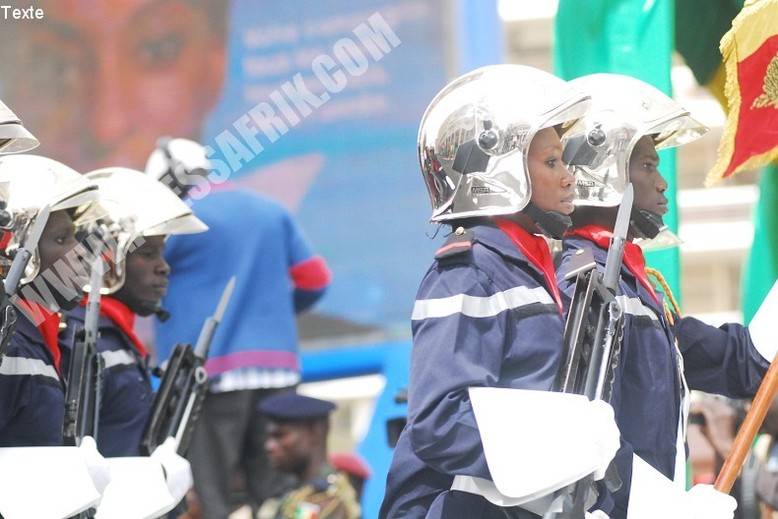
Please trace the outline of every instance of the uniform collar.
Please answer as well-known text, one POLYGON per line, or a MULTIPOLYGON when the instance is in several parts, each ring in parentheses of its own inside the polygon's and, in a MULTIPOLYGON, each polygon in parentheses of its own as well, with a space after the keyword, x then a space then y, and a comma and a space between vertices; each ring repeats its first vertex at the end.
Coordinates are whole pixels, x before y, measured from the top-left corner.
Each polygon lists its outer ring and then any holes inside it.
POLYGON ((58 339, 60 320, 60 314, 56 312, 51 312, 41 305, 35 302, 22 299, 18 299, 17 304, 18 313, 24 318, 20 321, 17 317, 17 332, 21 332, 30 339, 44 344, 51 355, 57 372, 60 370, 61 352, 58 339), (37 330, 37 336, 32 330, 33 325, 37 330), (29 323, 29 326, 20 323, 29 323))
POLYGON ((485 220, 479 220, 477 224, 473 224, 465 227, 473 231, 475 241, 493 250, 497 253, 512 260, 530 264, 534 269, 534 266, 512 241, 510 237, 498 227, 493 221, 485 220))
POLYGON ((547 288, 554 299, 560 312, 563 313, 563 306, 558 286, 556 280, 555 270, 548 245, 544 238, 530 233, 514 222, 506 218, 495 218, 495 223, 510 239, 514 246, 518 248, 534 267, 542 273, 546 281, 547 288))
MULTIPOLYGON (((102 296, 100 302, 100 314, 108 319, 124 333, 137 350, 143 360, 146 358, 147 352, 145 346, 134 331, 135 315, 126 305, 114 297, 108 296, 102 296)), ((83 300, 85 306, 88 297, 83 300)))
MULTIPOLYGON (((639 282, 651 296, 656 304, 660 304, 659 298, 654 288, 645 271, 645 261, 642 249, 637 245, 628 241, 625 244, 622 264, 639 282)), ((599 226, 593 225, 573 229, 566 234, 569 236, 576 236, 587 240, 596 244, 604 252, 607 259, 607 252, 613 233, 609 230, 599 226)))
MULTIPOLYGON (((545 275, 543 271, 536 266, 519 248, 504 231, 498 227, 492 219, 475 219, 467 224, 462 224, 462 227, 472 231, 475 241, 491 250, 495 253, 515 263, 520 263, 525 265, 530 269, 536 272, 537 276, 545 279, 545 275)), ((544 283, 540 284, 545 287, 544 283)), ((550 288, 546 289, 551 292, 550 288)), ((556 283, 552 286, 557 286, 556 283)))

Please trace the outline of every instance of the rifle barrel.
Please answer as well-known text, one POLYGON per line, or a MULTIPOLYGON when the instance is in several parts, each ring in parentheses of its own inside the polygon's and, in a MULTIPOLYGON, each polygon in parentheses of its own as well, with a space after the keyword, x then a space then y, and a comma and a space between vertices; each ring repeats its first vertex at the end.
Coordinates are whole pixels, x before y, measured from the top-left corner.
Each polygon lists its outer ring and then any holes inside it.
POLYGON ((5 282, 6 292, 8 296, 14 295, 17 291, 27 265, 31 256, 31 252, 24 249, 20 249, 10 267, 5 282))
POLYGON ((40 238, 47 223, 51 209, 49 205, 45 205, 40 211, 31 226, 29 230, 22 246, 18 249, 7 274, 5 284, 5 289, 6 293, 9 297, 14 295, 17 291, 21 280, 24 276, 25 270, 30 260, 33 251, 37 248, 40 238))

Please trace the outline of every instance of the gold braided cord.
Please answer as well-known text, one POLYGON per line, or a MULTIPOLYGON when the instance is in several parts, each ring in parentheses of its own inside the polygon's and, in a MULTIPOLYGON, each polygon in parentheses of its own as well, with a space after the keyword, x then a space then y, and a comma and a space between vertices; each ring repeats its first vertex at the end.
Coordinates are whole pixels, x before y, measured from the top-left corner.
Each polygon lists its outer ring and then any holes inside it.
POLYGON ((675 314, 680 316, 681 314, 680 306, 675 298, 669 285, 659 270, 647 266, 645 269, 646 274, 654 277, 661 287, 666 296, 664 303, 665 314, 671 325, 675 322, 670 308, 667 301, 669 300, 675 314))

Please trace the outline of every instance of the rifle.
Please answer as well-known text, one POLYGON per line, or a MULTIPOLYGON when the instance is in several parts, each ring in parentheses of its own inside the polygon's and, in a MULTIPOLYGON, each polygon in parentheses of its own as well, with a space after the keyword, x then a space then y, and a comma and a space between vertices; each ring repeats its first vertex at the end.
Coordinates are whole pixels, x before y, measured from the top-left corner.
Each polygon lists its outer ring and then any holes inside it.
POLYGON ((103 285, 103 268, 102 259, 98 254, 92 262, 89 297, 86 305, 84 326, 75 332, 65 398, 65 415, 63 425, 64 444, 72 446, 79 445, 83 436, 91 436, 97 441, 98 429, 98 420, 101 401, 104 361, 97 348, 99 333, 98 327, 101 296, 100 291, 103 285))
MULTIPOLYGON (((616 295, 633 200, 633 186, 628 184, 618 211, 603 273, 598 272, 590 249, 581 249, 573 259, 567 278, 577 277, 565 328, 563 341, 565 356, 555 383, 555 391, 585 395, 590 399, 610 400, 615 372, 620 352, 624 318, 623 311, 616 299, 616 295)), ((546 514, 559 519, 583 519, 585 515, 585 501, 594 476, 589 475, 559 491, 555 499, 562 499, 562 511, 546 514)), ((614 465, 610 465, 606 475, 606 483, 613 491, 621 485, 614 465)))
POLYGON ((208 377, 204 366, 215 331, 224 314, 235 284, 235 276, 226 285, 214 314, 206 319, 194 348, 189 344, 177 344, 171 354, 161 382, 153 403, 150 417, 142 437, 141 450, 149 456, 167 437, 175 437, 177 452, 182 455, 186 453, 197 421, 208 384, 208 377))
MULTIPOLYGON (((32 255, 37 246, 50 214, 50 206, 46 205, 42 209, 32 225, 24 243, 16 252, 4 281, 0 280, 2 287, 0 294, 0 364, 7 350, 16 327, 17 315, 11 300, 18 290, 23 275, 32 255)), ((11 218, 3 206, 4 217, 11 218)))
POLYGON ((20 282, 34 250, 37 246, 50 214, 50 206, 47 205, 42 208, 31 227, 23 245, 17 249, 17 250, 5 279, 5 293, 9 298, 15 294, 18 290, 20 282))

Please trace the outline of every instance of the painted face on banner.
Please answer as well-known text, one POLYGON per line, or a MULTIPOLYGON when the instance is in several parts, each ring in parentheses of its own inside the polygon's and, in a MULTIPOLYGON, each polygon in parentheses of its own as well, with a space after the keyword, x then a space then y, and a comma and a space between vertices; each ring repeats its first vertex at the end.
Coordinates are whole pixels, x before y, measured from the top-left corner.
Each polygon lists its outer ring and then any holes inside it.
POLYGON ((42 144, 40 152, 62 161, 81 171, 117 165, 142 169, 159 135, 169 135, 199 139, 203 121, 216 103, 224 75, 226 45, 223 34, 213 28, 212 17, 204 6, 211 3, 188 0, 43 0, 37 5, 45 11, 45 17, 25 26, 16 36, 19 40, 7 59, 15 80, 7 85, 6 101, 17 107, 27 127, 34 128, 42 144))

